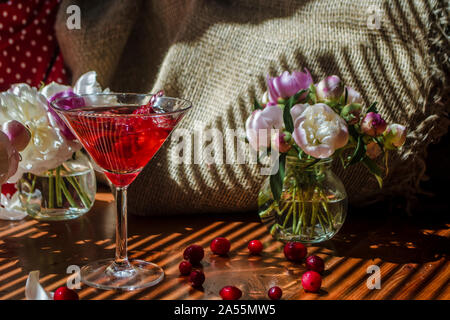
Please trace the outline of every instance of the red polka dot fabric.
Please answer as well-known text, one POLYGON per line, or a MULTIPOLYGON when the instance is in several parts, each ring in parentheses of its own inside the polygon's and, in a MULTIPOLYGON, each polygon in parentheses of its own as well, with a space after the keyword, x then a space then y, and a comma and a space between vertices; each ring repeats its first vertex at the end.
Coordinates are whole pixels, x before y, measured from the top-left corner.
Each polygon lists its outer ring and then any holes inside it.
POLYGON ((25 83, 39 88, 42 82, 49 83, 53 81, 60 83, 67 83, 67 78, 62 57, 59 52, 54 30, 54 25, 60 0, 24 0, 0 1, 0 91, 6 91, 13 83, 25 83))

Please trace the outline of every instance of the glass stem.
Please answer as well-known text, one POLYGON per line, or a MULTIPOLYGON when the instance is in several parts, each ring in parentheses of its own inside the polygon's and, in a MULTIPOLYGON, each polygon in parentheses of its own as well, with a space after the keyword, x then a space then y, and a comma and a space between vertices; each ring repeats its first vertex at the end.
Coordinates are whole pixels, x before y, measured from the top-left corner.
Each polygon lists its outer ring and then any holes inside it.
POLYGON ((116 209, 117 209, 116 216, 116 247, 115 262, 117 265, 128 266, 129 264, 127 254, 127 187, 114 187, 115 191, 116 209))

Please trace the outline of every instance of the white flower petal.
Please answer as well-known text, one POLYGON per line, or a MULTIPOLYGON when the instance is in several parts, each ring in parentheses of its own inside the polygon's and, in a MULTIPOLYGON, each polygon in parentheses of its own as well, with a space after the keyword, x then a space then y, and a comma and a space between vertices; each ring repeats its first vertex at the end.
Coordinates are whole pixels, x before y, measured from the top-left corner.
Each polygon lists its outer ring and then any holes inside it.
POLYGON ((316 158, 326 158, 331 156, 335 150, 346 145, 348 141, 348 130, 345 121, 328 106, 322 102, 305 108, 299 107, 290 114, 299 115, 294 121, 294 128, 293 137, 295 141, 304 152, 316 158))

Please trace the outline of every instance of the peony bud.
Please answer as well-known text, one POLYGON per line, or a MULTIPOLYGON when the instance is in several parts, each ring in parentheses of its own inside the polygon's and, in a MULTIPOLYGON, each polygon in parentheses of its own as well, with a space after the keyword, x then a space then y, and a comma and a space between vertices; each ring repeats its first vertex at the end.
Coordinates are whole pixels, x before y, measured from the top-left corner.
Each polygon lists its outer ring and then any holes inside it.
POLYGON ((341 111, 340 115, 349 125, 353 125, 357 123, 359 123, 360 119, 361 109, 362 111, 362 107, 361 105, 356 103, 351 103, 353 104, 346 105, 341 111))
POLYGON ((346 87, 347 91, 347 104, 357 103, 358 104, 362 104, 363 102, 362 98, 359 92, 350 87, 346 87))
POLYGON ((344 88, 339 77, 334 75, 326 78, 321 81, 316 85, 315 84, 316 90, 317 101, 321 102, 333 100, 336 100, 340 98, 344 92, 344 88))
POLYGON ((12 144, 19 152, 24 150, 27 146, 31 138, 31 134, 29 130, 21 123, 15 120, 11 120, 3 124, 2 128, 3 132, 7 135, 12 144))
POLYGON ((401 147, 405 142, 406 140, 406 129, 403 125, 397 124, 390 124, 387 128, 383 134, 384 138, 384 145, 386 149, 392 149, 401 147))
POLYGON ((370 159, 374 159, 378 157, 382 152, 382 150, 378 144, 378 143, 372 141, 372 142, 366 145, 366 154, 370 159))
MULTIPOLYGON (((290 74, 289 72, 285 71, 280 76, 271 78, 272 77, 267 76, 268 95, 269 101, 276 102, 276 103, 281 102, 280 99, 285 99, 290 97, 294 95, 299 91, 303 89, 308 89, 313 82, 311 75, 306 68, 304 72, 295 71, 290 74)), ((305 97, 306 93, 300 98, 300 99, 305 97)))
POLYGON ((273 141, 274 141, 273 147, 282 153, 287 153, 291 148, 291 144, 289 144, 289 140, 290 141, 292 137, 290 133, 286 132, 281 132, 283 133, 279 133, 275 136, 273 141))
POLYGON ((361 128, 362 132, 370 136, 377 136, 382 134, 386 129, 387 125, 384 119, 382 119, 381 115, 378 114, 373 112, 369 112, 363 119, 361 124, 361 128))
POLYGON ((0 185, 4 184, 7 180, 15 174, 17 170, 20 158, 19 154, 15 148, 12 144, 8 136, 0 130, 0 185))

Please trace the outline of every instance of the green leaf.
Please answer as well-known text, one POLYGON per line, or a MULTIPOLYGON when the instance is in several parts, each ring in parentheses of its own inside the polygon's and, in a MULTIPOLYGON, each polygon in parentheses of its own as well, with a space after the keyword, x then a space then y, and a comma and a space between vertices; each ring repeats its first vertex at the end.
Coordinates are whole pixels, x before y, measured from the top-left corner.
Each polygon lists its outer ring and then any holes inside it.
POLYGON ((348 126, 349 134, 355 139, 353 140, 358 141, 358 139, 360 136, 360 135, 356 129, 354 125, 350 125, 348 126))
POLYGON ((262 110, 263 108, 255 98, 253 108, 255 110, 262 110))
POLYGON ((285 175, 285 169, 286 157, 286 153, 281 153, 279 159, 279 169, 281 180, 284 181, 285 175))
POLYGON ((285 101, 283 113, 283 118, 286 130, 291 133, 293 132, 294 128, 293 120, 290 111, 293 106, 297 103, 302 94, 303 94, 308 91, 307 89, 303 89, 299 91, 294 95, 292 96, 286 101, 285 101))
POLYGON ((283 112, 283 118, 286 130, 291 133, 292 133, 294 129, 293 120, 290 111, 289 102, 287 102, 284 107, 283 112))
POLYGON ((379 103, 377 102, 373 102, 369 107, 367 111, 367 113, 371 112, 378 113, 378 111, 376 107, 376 105, 379 103))
POLYGON ((319 159, 315 158, 314 160, 304 167, 304 169, 306 169, 314 165, 320 161, 322 159, 319 159))
POLYGON ((331 108, 337 113, 339 114, 340 113, 339 106, 340 105, 339 101, 325 101, 325 104, 329 106, 331 108))
POLYGON ((384 138, 381 136, 374 138, 375 141, 381 149, 382 150, 384 151, 385 150, 384 143, 384 138))
POLYGON ((309 90, 307 89, 302 89, 288 99, 288 101, 289 109, 290 109, 298 102, 300 97, 306 92, 309 90))
POLYGON ((352 155, 351 156, 349 161, 345 167, 346 168, 363 160, 366 156, 366 146, 363 141, 362 136, 358 136, 357 141, 357 145, 352 155))
POLYGON ((310 92, 309 96, 311 100, 312 104, 316 104, 317 102, 316 89, 314 85, 315 84, 311 84, 309 88, 310 92))
POLYGON ((376 178, 381 189, 382 187, 382 180, 383 182, 382 175, 382 171, 380 167, 376 164, 376 162, 367 157, 365 157, 362 162, 376 178))
POLYGON ((270 176, 270 185, 274 200, 278 202, 280 200, 282 192, 283 183, 285 175, 285 166, 286 154, 282 153, 279 158, 279 169, 276 174, 270 176))

